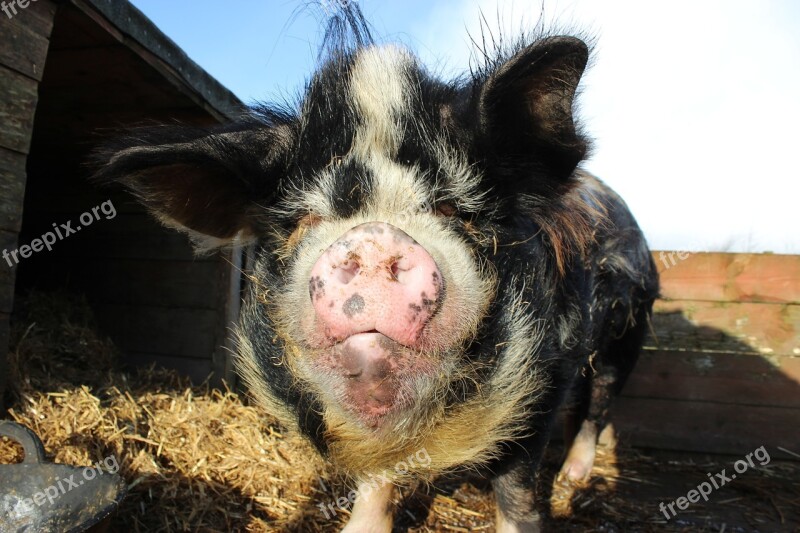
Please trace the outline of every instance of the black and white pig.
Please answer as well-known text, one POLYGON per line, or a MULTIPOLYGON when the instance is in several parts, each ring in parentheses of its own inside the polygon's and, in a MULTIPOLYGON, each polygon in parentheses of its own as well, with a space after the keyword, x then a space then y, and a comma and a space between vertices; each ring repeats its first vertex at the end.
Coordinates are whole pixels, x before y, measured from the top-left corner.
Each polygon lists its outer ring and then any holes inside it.
POLYGON ((612 190, 578 166, 587 154, 587 139, 576 125, 573 109, 576 91, 590 53, 585 42, 575 37, 546 35, 484 50, 483 65, 455 82, 437 79, 401 46, 374 45, 357 12, 350 6, 351 35, 332 44, 296 106, 261 106, 234 123, 207 130, 171 125, 138 130, 101 152, 98 181, 123 183, 161 222, 187 232, 201 252, 241 242, 253 245, 256 258, 238 329, 238 370, 254 396, 287 427, 299 430, 329 459, 359 482, 359 492, 346 531, 391 531, 393 485, 461 468, 477 469, 490 478, 497 498, 497 531, 537 531, 536 472, 558 408, 573 396, 567 456, 560 474, 576 481, 590 476, 598 432, 606 422, 609 405, 635 364, 658 288, 657 272, 642 234, 624 202, 612 190), (393 471, 392 484, 374 484, 375 478, 393 471), (425 461, 404 461, 424 451, 425 461))

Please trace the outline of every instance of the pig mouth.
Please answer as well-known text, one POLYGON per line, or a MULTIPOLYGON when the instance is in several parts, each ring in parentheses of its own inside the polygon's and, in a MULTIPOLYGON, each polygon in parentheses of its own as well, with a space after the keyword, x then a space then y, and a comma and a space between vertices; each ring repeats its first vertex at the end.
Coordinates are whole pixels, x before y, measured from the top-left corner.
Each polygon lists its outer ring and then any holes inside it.
POLYGON ((371 330, 352 335, 331 347, 319 362, 334 374, 339 399, 345 408, 357 415, 362 422, 371 427, 377 427, 391 413, 399 411, 410 404, 413 399, 412 388, 405 385, 412 379, 433 372, 433 365, 417 351, 392 339, 376 330, 371 330))

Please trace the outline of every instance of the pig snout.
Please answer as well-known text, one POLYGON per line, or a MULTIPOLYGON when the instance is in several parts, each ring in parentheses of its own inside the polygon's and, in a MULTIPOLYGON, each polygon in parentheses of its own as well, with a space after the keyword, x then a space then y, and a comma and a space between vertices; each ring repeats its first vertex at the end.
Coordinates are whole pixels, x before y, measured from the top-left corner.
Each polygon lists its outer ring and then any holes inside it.
POLYGON ((348 398, 365 411, 371 414, 376 414, 392 405, 397 396, 397 381, 391 377, 398 369, 402 358, 398 352, 396 343, 380 333, 361 333, 350 337, 338 346, 336 351, 344 374, 348 379, 348 398))
POLYGON ((427 250, 399 228, 386 223, 370 222, 354 227, 342 235, 321 255, 312 268, 309 283, 310 295, 316 315, 316 326, 321 336, 329 342, 339 342, 353 335, 368 332, 377 332, 401 345, 415 347, 425 326, 438 310, 444 295, 443 279, 437 264, 427 250))

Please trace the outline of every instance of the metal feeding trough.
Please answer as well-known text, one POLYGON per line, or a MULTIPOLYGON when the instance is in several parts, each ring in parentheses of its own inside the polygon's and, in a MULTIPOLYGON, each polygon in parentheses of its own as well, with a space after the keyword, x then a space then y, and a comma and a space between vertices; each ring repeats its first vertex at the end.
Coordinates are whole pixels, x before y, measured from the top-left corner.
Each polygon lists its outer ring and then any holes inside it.
POLYGON ((23 447, 25 455, 23 462, 18 464, 0 464, 0 533, 68 532, 75 533, 87 531, 100 532, 105 530, 111 516, 124 497, 127 489, 124 481, 119 475, 101 470, 102 463, 92 467, 78 467, 45 462, 45 451, 39 437, 26 427, 9 421, 0 421, 0 435, 16 441, 23 447))

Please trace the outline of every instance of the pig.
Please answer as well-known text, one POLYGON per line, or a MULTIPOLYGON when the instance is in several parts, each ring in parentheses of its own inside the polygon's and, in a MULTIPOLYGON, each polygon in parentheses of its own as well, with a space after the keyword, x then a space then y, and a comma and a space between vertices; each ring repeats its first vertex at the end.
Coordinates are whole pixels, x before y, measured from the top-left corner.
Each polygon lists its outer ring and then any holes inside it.
POLYGON ((590 145, 576 118, 576 94, 590 51, 581 37, 543 33, 481 50, 483 64, 456 80, 439 79, 402 45, 376 45, 354 2, 336 19, 350 21, 346 31, 330 31, 319 64, 296 105, 259 105, 229 124, 208 128, 168 125, 137 129, 97 151, 97 182, 121 184, 164 224, 186 233, 201 253, 235 245, 251 246, 254 259, 236 333, 238 372, 254 397, 286 427, 305 435, 321 454, 356 481, 356 497, 346 531, 392 531, 394 486, 462 469, 480 472, 491 481, 497 504, 497 532, 539 531, 541 522, 536 499, 537 471, 559 408, 567 405, 567 450, 560 476, 579 483, 591 474, 599 431, 607 424, 609 407, 635 365, 658 290, 657 273, 644 236, 622 198, 581 167, 590 145))

